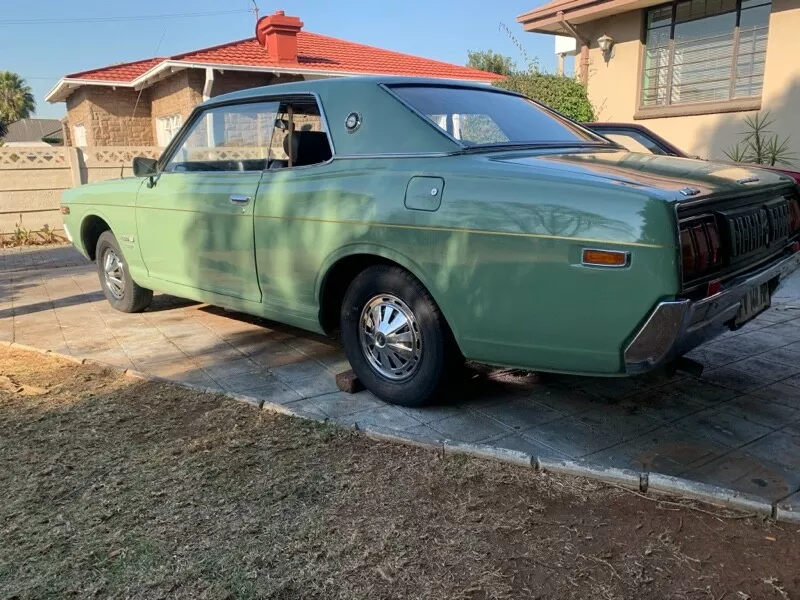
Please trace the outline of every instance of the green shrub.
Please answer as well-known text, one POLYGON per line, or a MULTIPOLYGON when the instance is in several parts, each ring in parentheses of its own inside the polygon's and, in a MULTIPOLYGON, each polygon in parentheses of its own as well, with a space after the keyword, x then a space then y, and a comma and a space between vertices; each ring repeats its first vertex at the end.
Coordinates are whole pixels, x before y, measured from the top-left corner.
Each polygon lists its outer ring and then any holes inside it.
POLYGON ((498 87, 523 94, 579 122, 589 122, 595 120, 595 113, 592 105, 588 98, 586 89, 579 81, 565 76, 533 72, 527 73, 516 73, 495 84, 498 87))

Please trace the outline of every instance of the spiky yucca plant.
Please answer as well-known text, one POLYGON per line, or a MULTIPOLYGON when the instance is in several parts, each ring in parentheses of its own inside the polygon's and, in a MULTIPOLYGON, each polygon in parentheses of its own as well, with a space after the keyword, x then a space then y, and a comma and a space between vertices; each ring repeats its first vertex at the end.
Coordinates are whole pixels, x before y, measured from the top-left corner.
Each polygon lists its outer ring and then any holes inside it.
POLYGON ((796 154, 791 151, 790 137, 788 136, 782 140, 769 129, 775 120, 769 119, 769 111, 762 118, 758 112, 755 116, 745 116, 745 123, 749 130, 742 133, 743 139, 733 147, 723 151, 728 158, 734 162, 757 164, 770 166, 783 165, 791 166, 796 154))

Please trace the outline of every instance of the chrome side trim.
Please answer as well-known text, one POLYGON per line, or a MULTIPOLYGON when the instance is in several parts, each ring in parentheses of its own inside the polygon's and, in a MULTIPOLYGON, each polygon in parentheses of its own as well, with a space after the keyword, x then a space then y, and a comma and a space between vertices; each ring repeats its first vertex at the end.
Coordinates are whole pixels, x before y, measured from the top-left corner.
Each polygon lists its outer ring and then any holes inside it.
POLYGON ((666 301, 658 303, 644 324, 638 331, 624 352, 625 371, 630 374, 646 372, 697 347, 724 332, 737 314, 742 300, 749 291, 763 284, 777 280, 775 291, 789 274, 800 268, 800 251, 779 258, 755 273, 746 273, 726 283, 724 288, 716 294, 695 302, 687 300, 666 301))

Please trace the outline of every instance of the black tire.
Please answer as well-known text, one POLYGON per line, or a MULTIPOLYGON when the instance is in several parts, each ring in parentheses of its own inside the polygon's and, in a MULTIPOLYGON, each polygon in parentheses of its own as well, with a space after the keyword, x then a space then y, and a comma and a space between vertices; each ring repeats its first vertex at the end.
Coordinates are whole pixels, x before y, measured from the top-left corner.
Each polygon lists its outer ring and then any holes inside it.
POLYGON ((150 305, 153 295, 152 290, 144 288, 134 282, 127 268, 123 254, 115 237, 111 231, 105 231, 100 235, 96 247, 96 262, 101 286, 108 301, 116 310, 127 313, 134 313, 143 311, 150 305), (121 281, 121 285, 115 287, 111 279, 107 277, 105 263, 110 254, 117 258, 119 276, 112 279, 121 281))
MULTIPOLYGON (((411 407, 419 407, 432 403, 440 394, 460 356, 447 323, 427 290, 416 278, 402 268, 384 265, 376 265, 366 269, 355 278, 346 292, 341 309, 341 336, 345 351, 353 370, 366 388, 380 398, 393 404, 411 407), (410 310, 415 325, 414 330, 420 353, 417 360, 409 360, 407 369, 412 370, 401 380, 389 378, 370 362, 369 347, 365 348, 361 340, 361 318, 366 306, 378 302, 382 295, 384 301, 400 301, 397 306, 410 310)), ((383 344, 388 345, 385 338, 383 344)))

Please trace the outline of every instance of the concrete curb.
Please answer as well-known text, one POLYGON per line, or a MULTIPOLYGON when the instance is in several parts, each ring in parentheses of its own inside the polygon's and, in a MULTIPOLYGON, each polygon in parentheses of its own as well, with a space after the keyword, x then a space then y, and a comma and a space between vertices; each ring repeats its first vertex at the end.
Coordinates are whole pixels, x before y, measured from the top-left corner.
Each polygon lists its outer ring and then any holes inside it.
MULTIPOLYGON (((12 342, 9 347, 13 349, 25 351, 34 352, 40 354, 47 354, 51 352, 48 350, 22 344, 16 342, 12 342)), ((51 353, 60 357, 63 355, 55 353, 51 353)))
POLYGON ((495 447, 481 444, 477 444, 458 442, 449 440, 445 440, 444 445, 444 451, 445 455, 452 454, 457 454, 466 455, 478 458, 492 460, 524 467, 533 468, 535 464, 535 458, 531 454, 520 451, 495 447))
POLYGON ((383 442, 393 443, 441 452, 445 451, 445 442, 435 442, 426 437, 381 427, 369 427, 362 430, 366 437, 373 440, 383 442))
MULTIPOLYGON (((259 407, 263 410, 274 413, 297 418, 302 418, 308 420, 315 420, 319 422, 323 422, 323 420, 317 419, 312 419, 293 410, 287 406, 271 402, 259 401, 260 403, 259 407)), ((243 395, 239 395, 242 397, 242 401, 255 405, 254 401, 257 399, 243 395)), ((226 395, 231 395, 226 393, 222 393, 226 395)))
POLYGON ((71 355, 67 355, 56 353, 51 352, 50 355, 58 358, 64 360, 77 364, 81 365, 85 364, 85 359, 77 357, 71 355))
POLYGON ((148 380, 151 378, 147 374, 131 369, 126 369, 124 373, 125 376, 130 377, 136 379, 144 380, 148 380))
POLYGON ((651 472, 648 477, 648 491, 667 493, 703 501, 711 504, 766 516, 773 516, 773 505, 768 501, 755 496, 716 486, 692 481, 681 478, 651 472))
MULTIPOLYGON (((657 473, 639 472, 611 467, 603 467, 572 460, 538 457, 519 451, 480 444, 465 443, 448 440, 434 442, 426 437, 381 427, 370 427, 360 430, 367 437, 376 441, 401 444, 441 452, 445 454, 464 455, 555 473, 592 479, 639 490, 644 493, 653 492, 694 499, 710 504, 773 518, 778 521, 800 523, 800 513, 781 508, 779 502, 773 503, 759 497, 716 486, 657 473)), ((0 346, 47 355, 79 364, 89 364, 116 371, 131 378, 179 386, 203 392, 219 394, 240 402, 275 413, 309 420, 324 421, 294 412, 287 406, 262 401, 251 396, 218 390, 150 375, 131 369, 127 369, 92 359, 85 359, 15 343, 0 341, 0 346)))
POLYGON ((537 469, 549 472, 569 475, 594 479, 627 487, 637 490, 646 491, 646 486, 647 474, 620 468, 598 466, 571 460, 559 459, 551 459, 543 457, 537 457, 536 462, 537 469))
POLYGON ((795 499, 800 500, 800 491, 797 491, 775 502, 774 507, 774 515, 777 520, 795 523, 800 523, 800 510, 798 510, 798 506, 793 504, 792 500, 795 499))
POLYGON ((775 510, 774 518, 778 521, 796 523, 800 524, 800 513, 791 510, 787 510, 777 506, 775 510))
POLYGON ((233 393, 225 393, 226 396, 243 403, 249 404, 257 408, 262 409, 263 401, 257 398, 249 396, 245 394, 233 393))

